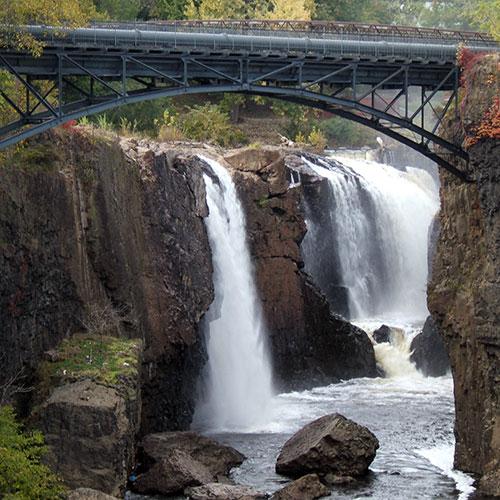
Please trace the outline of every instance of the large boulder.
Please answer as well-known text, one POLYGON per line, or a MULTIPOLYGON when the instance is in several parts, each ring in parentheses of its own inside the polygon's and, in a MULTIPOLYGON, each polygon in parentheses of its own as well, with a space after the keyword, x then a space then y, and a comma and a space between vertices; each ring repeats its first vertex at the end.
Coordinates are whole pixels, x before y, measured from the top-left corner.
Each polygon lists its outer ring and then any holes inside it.
POLYGON ((140 465, 139 470, 145 470, 139 474, 133 488, 140 493, 151 493, 155 492, 168 495, 181 492, 187 487, 219 482, 229 482, 228 474, 232 467, 241 464, 245 457, 235 449, 221 444, 198 433, 197 432, 172 432, 151 434, 144 437, 139 448, 140 465))
POLYGON ((313 500, 330 494, 330 490, 325 485, 321 483, 317 474, 309 474, 290 483, 280 490, 275 493, 272 497, 272 500, 313 500))
POLYGON ((160 493, 166 495, 181 493, 186 487, 193 486, 198 486, 215 480, 213 476, 206 466, 194 459, 186 453, 178 449, 174 449, 151 467, 146 473, 139 475, 136 479, 133 489, 140 493, 160 493))
POLYGON ((366 473, 369 466, 373 460, 379 445, 378 441, 374 434, 366 428, 336 413, 324 416, 308 424, 291 437, 285 444, 277 460, 276 467, 277 473, 293 477, 298 477, 311 473, 316 473, 322 476, 331 473, 343 476, 360 476, 366 473))
POLYGON ((192 500, 264 500, 267 498, 267 494, 256 490, 249 486, 237 485, 232 485, 216 483, 211 483, 202 486, 187 488, 184 493, 192 500))
POLYGON ((422 332, 413 339, 410 349, 412 353, 410 359, 425 376, 431 376, 435 377, 445 375, 450 368, 449 359, 445 346, 435 326, 434 321, 430 315, 424 325, 422 332))
POLYGON ((123 496, 128 476, 135 454, 135 436, 139 428, 140 399, 138 390, 132 383, 128 392, 123 392, 118 388, 108 387, 87 379, 56 387, 49 398, 40 406, 33 417, 34 426, 42 430, 45 436, 45 442, 50 448, 45 458, 53 471, 61 476, 66 486, 70 488, 86 487, 93 488, 114 496, 123 496))

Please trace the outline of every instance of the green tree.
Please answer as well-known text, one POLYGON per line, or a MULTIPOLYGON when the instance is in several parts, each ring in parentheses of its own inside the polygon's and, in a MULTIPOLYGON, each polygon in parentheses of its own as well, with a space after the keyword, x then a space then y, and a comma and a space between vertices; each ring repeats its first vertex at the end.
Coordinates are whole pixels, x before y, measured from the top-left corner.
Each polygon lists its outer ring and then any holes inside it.
POLYGON ((490 33, 495 39, 500 40, 500 0, 480 0, 478 3, 478 8, 474 11, 473 16, 475 23, 479 25, 480 29, 490 33))
POLYGON ((43 43, 35 40, 31 35, 19 30, 19 26, 27 24, 37 24, 55 26, 67 26, 71 27, 82 26, 97 15, 94 3, 90 0, 0 0, 0 24, 3 28, 0 32, 0 46, 8 46, 23 50, 29 50, 38 56, 43 48, 43 43))
POLYGON ((40 500, 60 499, 64 491, 58 478, 50 472, 49 468, 41 463, 41 459, 47 450, 41 433, 37 431, 28 433, 21 430, 21 425, 16 421, 14 410, 10 407, 0 407, 0 497, 9 500, 40 500))
POLYGON ((94 2, 97 12, 101 14, 108 19, 119 20, 133 20, 137 19, 140 9, 140 0, 94 0, 94 2))
POLYGON ((282 20, 311 20, 312 12, 315 11, 315 6, 314 2, 303 0, 272 0, 271 4, 272 8, 267 17, 271 19, 282 20))
POLYGON ((185 18, 185 12, 187 5, 187 0, 156 0, 151 10, 153 16, 162 19, 180 20, 185 18))

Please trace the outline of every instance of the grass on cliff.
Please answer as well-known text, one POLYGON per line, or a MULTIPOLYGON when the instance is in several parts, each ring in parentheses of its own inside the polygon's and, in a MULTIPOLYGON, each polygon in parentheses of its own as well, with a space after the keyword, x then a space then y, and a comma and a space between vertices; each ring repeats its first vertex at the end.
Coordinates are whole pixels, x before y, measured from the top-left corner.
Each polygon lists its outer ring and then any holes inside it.
POLYGON ((141 348, 141 339, 126 339, 107 336, 76 335, 71 338, 64 340, 60 347, 56 350, 48 352, 52 360, 42 362, 39 367, 39 375, 44 385, 52 386, 67 382, 68 383, 87 378, 104 385, 114 386, 127 385, 129 381, 135 378, 138 374, 139 356, 141 348))

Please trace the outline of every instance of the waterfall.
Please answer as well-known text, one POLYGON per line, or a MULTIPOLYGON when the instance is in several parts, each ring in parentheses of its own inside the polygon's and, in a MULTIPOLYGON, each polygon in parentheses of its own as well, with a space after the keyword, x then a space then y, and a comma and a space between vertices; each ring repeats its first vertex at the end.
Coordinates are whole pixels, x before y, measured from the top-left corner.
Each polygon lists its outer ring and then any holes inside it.
POLYGON ((207 313, 206 326, 208 359, 205 376, 205 394, 195 413, 195 425, 213 430, 229 430, 248 431, 266 421, 272 395, 272 381, 270 364, 266 349, 265 328, 253 276, 253 271, 246 242, 245 217, 232 180, 225 168, 212 159, 199 156, 210 166, 218 181, 214 181, 209 175, 204 174, 209 212, 205 222, 212 251, 214 274, 215 300, 207 313))
POLYGON ((320 176, 328 180, 328 192, 313 204, 306 201, 306 213, 308 232, 302 245, 306 269, 320 285, 329 299, 332 309, 354 319, 372 318, 378 316, 417 318, 422 321, 427 315, 426 301, 427 257, 427 230, 439 205, 437 188, 430 174, 423 170, 409 167, 404 171, 389 166, 361 160, 343 158, 338 161, 331 159, 317 159, 313 162, 304 158, 305 162, 320 176), (339 300, 339 289, 346 291, 348 307, 337 309, 335 302, 339 300), (328 289, 336 281, 335 294, 329 293, 328 289), (326 276, 331 283, 323 285, 326 276), (331 238, 325 246, 325 238, 331 238))

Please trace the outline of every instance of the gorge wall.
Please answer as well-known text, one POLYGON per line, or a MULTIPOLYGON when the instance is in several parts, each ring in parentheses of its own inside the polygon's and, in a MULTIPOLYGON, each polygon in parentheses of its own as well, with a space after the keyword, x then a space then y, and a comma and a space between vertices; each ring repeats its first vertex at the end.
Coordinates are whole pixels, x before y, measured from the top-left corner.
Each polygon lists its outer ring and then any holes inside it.
POLYGON ((464 96, 461 106, 460 120, 449 120, 444 133, 467 145, 470 158, 469 172, 473 183, 463 183, 441 170, 441 234, 434 262, 432 279, 428 289, 428 304, 438 329, 441 333, 448 351, 454 379, 456 411, 455 433, 456 437, 455 464, 457 468, 481 475, 480 491, 486 494, 500 496, 500 178, 500 138, 498 97, 500 93, 499 55, 489 55, 475 61, 464 77, 464 96))
POLYGON ((113 334, 142 338, 144 342, 142 378, 142 431, 185 428, 189 423, 194 406, 196 381, 205 357, 205 348, 196 327, 213 299, 210 251, 203 220, 207 212, 200 166, 188 159, 176 158, 159 147, 142 149, 133 141, 118 142, 105 137, 98 138, 75 130, 67 132, 53 131, 43 142, 43 148, 57 148, 58 157, 44 168, 27 164, 26 169, 4 168, 0 180, 0 265, 3 271, 0 286, 0 344, 2 348, 2 385, 23 371, 28 377, 33 374, 44 351, 58 345, 62 339, 82 330, 92 312, 112 311, 117 320, 113 334))
MULTIPOLYGON (((32 144, 40 157, 51 157, 45 162, 28 161, 20 168, 3 167, 0 182, 0 264, 4 273, 0 286, 0 340, 3 369, 0 387, 15 379, 15 384, 30 383, 42 358, 65 339, 85 330, 98 318, 107 334, 142 339, 140 390, 142 401, 140 433, 189 428, 197 396, 197 380, 206 361, 205 339, 200 322, 213 300, 211 252, 204 222, 207 210, 202 172, 208 168, 196 155, 197 150, 225 162, 214 150, 173 147, 152 142, 121 138, 79 128, 52 131, 32 144)), ((246 212, 249 242, 267 323, 276 381, 279 389, 296 389, 335 382, 342 378, 376 375, 374 351, 366 334, 341 318, 331 314, 324 296, 305 273, 299 245, 306 231, 299 187, 291 189, 284 159, 291 152, 264 150, 244 150, 228 154, 225 161, 235 181, 246 212)), ((34 403, 42 403, 38 393, 34 403)))

